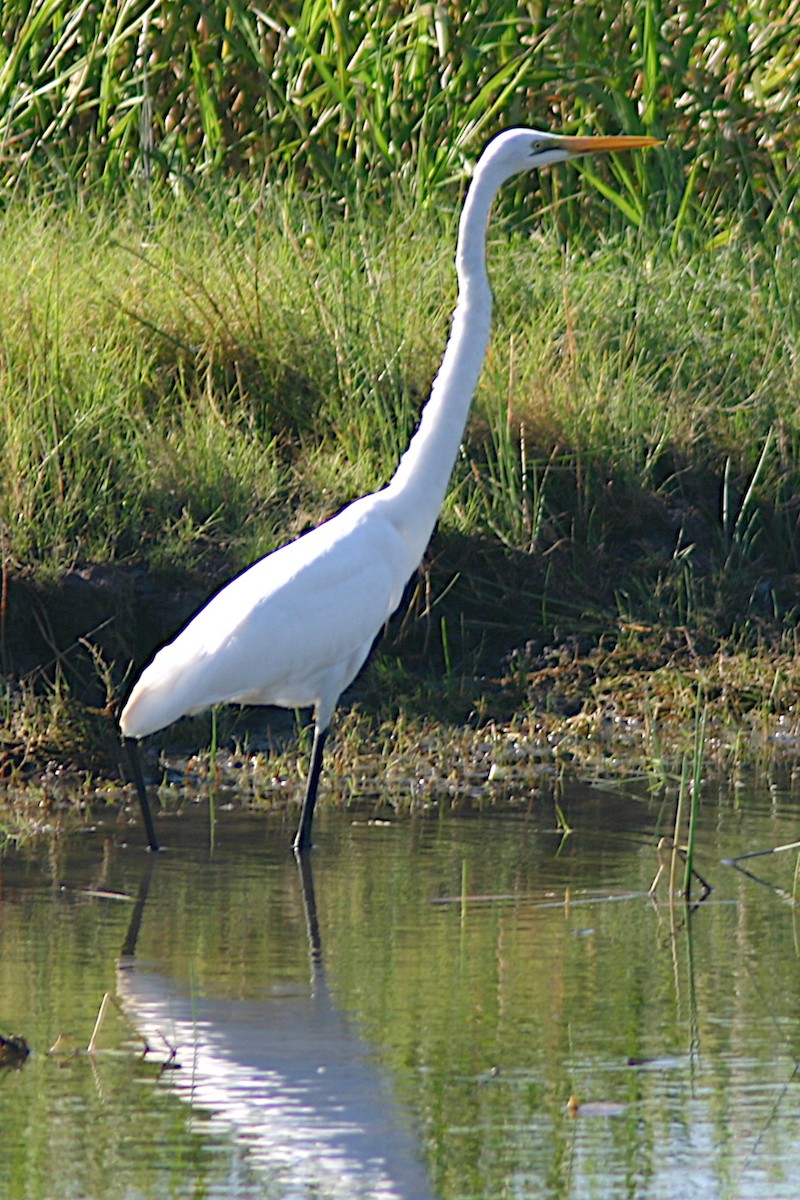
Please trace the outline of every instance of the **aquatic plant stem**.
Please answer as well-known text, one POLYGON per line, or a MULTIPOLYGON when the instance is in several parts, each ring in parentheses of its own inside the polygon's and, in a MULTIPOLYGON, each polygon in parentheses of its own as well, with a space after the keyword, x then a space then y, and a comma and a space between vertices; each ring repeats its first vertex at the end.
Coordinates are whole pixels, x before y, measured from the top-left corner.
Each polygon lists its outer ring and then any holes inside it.
POLYGON ((695 719, 691 784, 691 795, 683 890, 687 903, 691 898, 691 883, 694 872, 693 863, 703 766, 707 709, 703 701, 702 691, 698 690, 695 719))
POLYGON ((669 901, 671 906, 675 896, 678 859, 680 855, 680 833, 683 819, 684 801, 687 785, 688 769, 687 759, 684 757, 682 764, 671 850, 669 881, 669 901))

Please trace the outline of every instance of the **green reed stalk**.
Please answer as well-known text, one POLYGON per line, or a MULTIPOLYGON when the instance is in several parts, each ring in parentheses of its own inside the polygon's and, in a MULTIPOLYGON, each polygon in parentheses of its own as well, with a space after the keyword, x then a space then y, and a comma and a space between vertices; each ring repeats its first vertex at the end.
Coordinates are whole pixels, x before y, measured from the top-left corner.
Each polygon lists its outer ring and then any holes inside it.
POLYGON ((28 179, 64 194, 96 182, 109 196, 130 182, 184 189, 214 175, 259 177, 362 203, 369 196, 384 204, 400 180, 424 203, 462 179, 464 165, 498 127, 522 123, 584 131, 642 130, 670 136, 668 151, 591 168, 582 176, 572 170, 517 189, 516 212, 552 204, 573 237, 614 204, 621 222, 638 228, 653 218, 644 198, 652 197, 674 241, 724 245, 744 223, 755 231, 779 227, 791 212, 798 188, 800 49, 786 31, 786 6, 778 0, 688 6, 677 18, 660 0, 634 5, 611 0, 599 12, 595 0, 531 7, 493 0, 477 7, 461 2, 423 6, 408 0, 353 0, 345 15, 332 0, 287 0, 282 5, 252 6, 236 0, 160 0, 156 3, 0 0, 0 127, 6 195, 28 179))
POLYGON ((686 850, 683 892, 687 902, 691 897, 691 887, 700 801, 705 755, 705 735, 707 719, 707 707, 703 699, 702 689, 698 688, 695 712, 694 733, 691 766, 689 822, 686 850))

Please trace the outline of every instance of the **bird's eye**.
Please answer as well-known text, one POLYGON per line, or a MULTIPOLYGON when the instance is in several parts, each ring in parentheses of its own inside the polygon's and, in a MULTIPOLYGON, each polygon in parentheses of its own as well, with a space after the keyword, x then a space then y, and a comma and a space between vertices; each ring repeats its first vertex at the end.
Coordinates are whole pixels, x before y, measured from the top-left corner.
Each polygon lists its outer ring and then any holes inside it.
POLYGON ((540 153, 544 150, 545 146, 544 142, 535 138, 530 144, 530 154, 534 156, 540 153))

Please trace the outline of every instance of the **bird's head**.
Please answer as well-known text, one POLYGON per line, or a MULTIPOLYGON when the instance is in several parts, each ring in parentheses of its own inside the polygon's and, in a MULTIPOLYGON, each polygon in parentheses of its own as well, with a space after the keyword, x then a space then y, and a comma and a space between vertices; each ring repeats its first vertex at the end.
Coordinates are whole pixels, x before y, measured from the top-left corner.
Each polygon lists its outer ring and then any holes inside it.
POLYGON ((515 128, 504 131, 491 141, 480 158, 487 163, 491 162, 496 171, 504 177, 508 177, 519 172, 569 160, 580 155, 592 153, 605 153, 650 147, 658 144, 658 139, 643 135, 579 136, 562 135, 525 128, 515 128))

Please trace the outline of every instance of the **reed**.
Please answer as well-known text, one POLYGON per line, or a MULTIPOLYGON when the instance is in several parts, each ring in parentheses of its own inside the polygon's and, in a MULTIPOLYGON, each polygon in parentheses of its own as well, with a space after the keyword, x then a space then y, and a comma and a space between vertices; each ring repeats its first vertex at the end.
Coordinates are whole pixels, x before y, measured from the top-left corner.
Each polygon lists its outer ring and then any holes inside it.
POLYGON ((212 174, 253 174, 352 200, 383 199, 401 182, 422 203, 462 178, 464 164, 498 126, 524 122, 569 129, 642 130, 670 137, 669 152, 540 182, 536 201, 557 204, 560 223, 572 233, 611 202, 626 222, 638 227, 645 219, 645 197, 656 197, 662 221, 669 219, 672 240, 729 240, 743 224, 778 226, 788 218, 795 197, 800 51, 790 32, 796 5, 785 0, 738 0, 700 5, 616 0, 537 5, 494 0, 477 8, 459 1, 434 5, 358 0, 344 10, 333 0, 289 0, 278 6, 249 6, 238 0, 95 3, 60 0, 4 0, 0 7, 4 33, 0 74, 0 124, 7 193, 34 181, 64 192, 96 182, 109 196, 131 179, 149 188, 162 181, 183 189, 212 174))
MULTIPOLYGON (((55 572, 76 561, 135 558, 163 571, 233 571, 388 478, 414 427, 445 340, 453 298, 454 211, 421 208, 400 192, 382 224, 365 215, 343 222, 331 207, 274 195, 259 205, 224 206, 221 184, 188 206, 179 200, 152 209, 144 229, 138 213, 103 202, 85 209, 17 203, 3 216, 0 283, 4 404, 0 412, 0 527, 7 570, 26 564, 55 572)), ((561 253, 546 220, 539 239, 498 231, 489 250, 496 300, 494 341, 440 526, 444 536, 477 538, 541 565, 541 578, 528 579, 531 621, 599 626, 613 610, 622 621, 695 624, 703 612, 719 631, 792 608, 798 510, 795 320, 799 299, 789 231, 776 245, 717 248, 674 262, 640 234, 620 232, 592 251, 561 253)), ((487 571, 482 599, 490 610, 508 594, 487 571)))
POLYGON ((707 710, 701 689, 698 689, 695 716, 690 778, 688 828, 686 843, 684 880, 682 890, 687 903, 691 901, 692 880, 695 875, 694 862, 705 756, 705 746, 707 719, 707 710))
MULTIPOLYGON (((660 151, 552 172, 510 187, 499 203, 488 248, 496 305, 492 346, 426 573, 454 697, 468 705, 462 679, 516 646, 519 680, 545 645, 569 633, 629 641, 628 630, 686 630, 709 648, 701 673, 713 675, 717 647, 779 645, 795 619, 800 517, 796 237, 799 52, 791 35, 795 0, 698 4, 579 1, 568 5, 353 3, 345 12, 331 0, 257 7, 240 3, 0 1, 4 35, 0 44, 0 380, 0 537, 4 582, 20 569, 55 575, 82 561, 136 562, 170 576, 218 581, 388 479, 412 430, 439 361, 455 296, 452 263, 458 207, 471 162, 497 127, 522 122, 570 131, 643 130, 666 138, 660 151)), ((790 669, 752 687, 773 716, 788 704, 790 669)))

